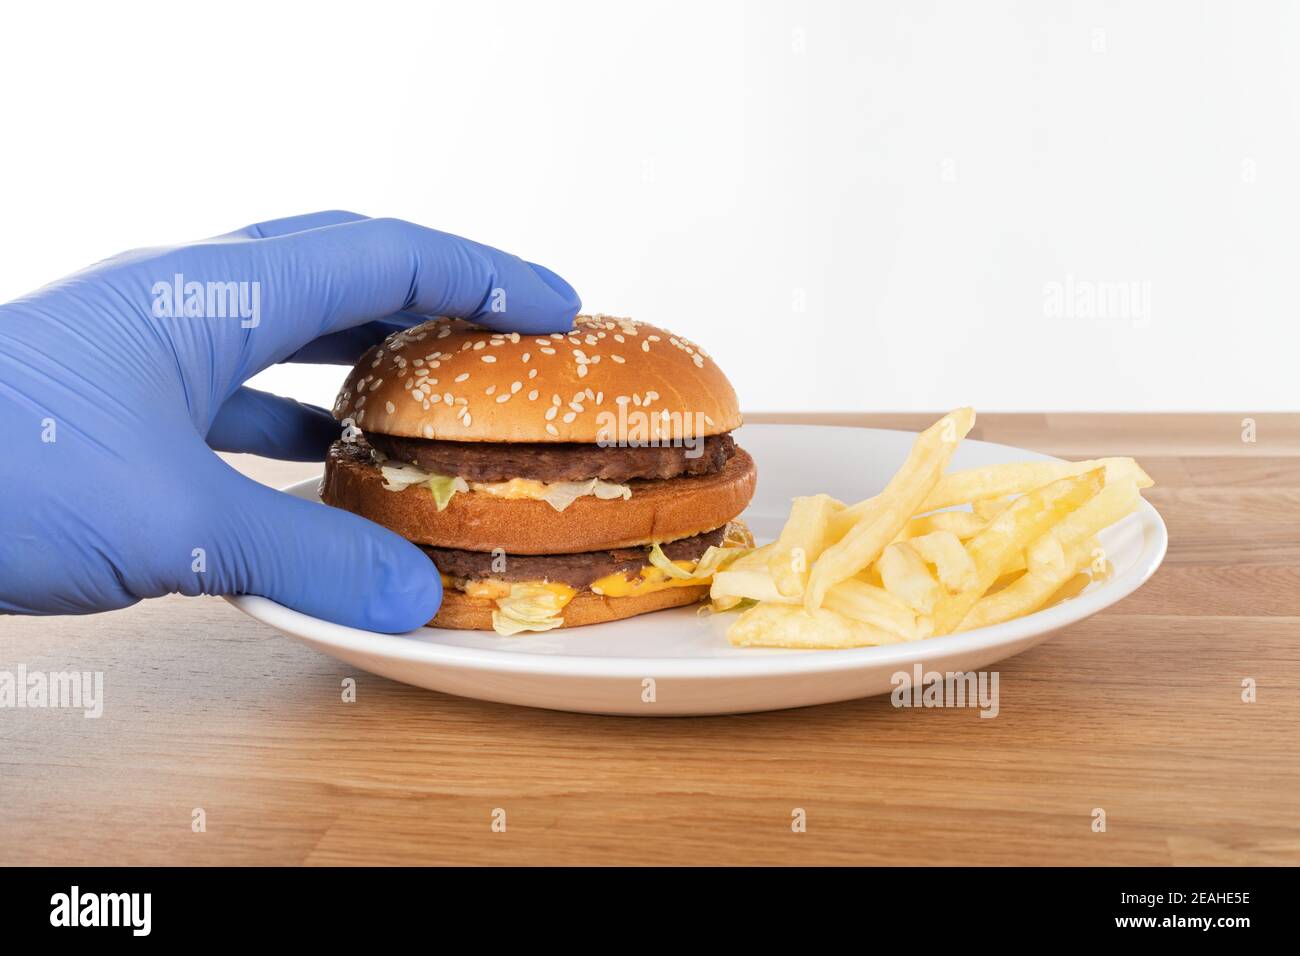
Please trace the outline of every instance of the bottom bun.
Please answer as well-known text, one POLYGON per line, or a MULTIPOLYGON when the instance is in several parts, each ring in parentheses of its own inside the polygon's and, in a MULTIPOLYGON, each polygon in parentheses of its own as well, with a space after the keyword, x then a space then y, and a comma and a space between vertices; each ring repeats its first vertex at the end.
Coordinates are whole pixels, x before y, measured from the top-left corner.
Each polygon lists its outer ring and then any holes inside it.
MULTIPOLYGON (((588 590, 580 591, 565 607, 562 613, 564 627, 574 627, 622 619, 650 612, 696 603, 708 596, 709 585, 668 588, 639 596, 619 597, 605 597, 588 590)), ((458 629, 493 630, 492 614, 496 607, 494 603, 486 600, 471 598, 462 592, 448 588, 444 591, 443 604, 428 626, 458 629)))

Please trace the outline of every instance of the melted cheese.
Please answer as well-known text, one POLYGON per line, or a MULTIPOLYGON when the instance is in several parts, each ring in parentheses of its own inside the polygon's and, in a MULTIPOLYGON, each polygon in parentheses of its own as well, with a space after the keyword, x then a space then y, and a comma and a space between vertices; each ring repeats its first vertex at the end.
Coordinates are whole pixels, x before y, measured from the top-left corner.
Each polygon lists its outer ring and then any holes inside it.
MULTIPOLYGON (((591 589, 594 593, 609 597, 625 597, 638 596, 676 587, 685 587, 705 585, 709 583, 709 578, 672 578, 658 568, 647 566, 641 569, 639 576, 629 579, 621 572, 616 572, 592 583, 591 589)), ((695 562, 687 561, 677 561, 673 563, 687 572, 693 570, 695 562)))
POLYGON ((542 499, 547 493, 547 485, 541 481, 521 478, 515 478, 507 481, 490 483, 476 482, 470 483, 471 490, 490 494, 498 497, 515 500, 520 499, 542 499))

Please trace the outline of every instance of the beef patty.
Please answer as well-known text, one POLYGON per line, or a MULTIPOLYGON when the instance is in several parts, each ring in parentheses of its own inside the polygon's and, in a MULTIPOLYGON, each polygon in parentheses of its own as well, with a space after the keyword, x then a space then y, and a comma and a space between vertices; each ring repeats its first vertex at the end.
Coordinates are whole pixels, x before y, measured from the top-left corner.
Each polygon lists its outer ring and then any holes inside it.
MULTIPOLYGON (((547 581, 563 583, 580 590, 601 578, 617 572, 633 576, 648 564, 648 548, 626 548, 606 551, 547 555, 505 555, 504 570, 497 571, 492 568, 494 557, 491 553, 421 546, 440 572, 455 578, 475 580, 487 578, 508 581, 547 581)), ((670 560, 698 560, 709 547, 722 544, 726 526, 694 536, 662 544, 661 549, 670 560)))
POLYGON ((595 478, 617 482, 638 479, 664 479, 687 475, 709 475, 721 470, 734 453, 735 443, 729 432, 707 437, 693 449, 677 446, 655 447, 631 447, 576 443, 549 443, 467 442, 421 439, 366 432, 365 437, 372 448, 393 459, 414 464, 429 472, 480 482, 494 482, 522 478, 546 482, 579 481, 595 478))

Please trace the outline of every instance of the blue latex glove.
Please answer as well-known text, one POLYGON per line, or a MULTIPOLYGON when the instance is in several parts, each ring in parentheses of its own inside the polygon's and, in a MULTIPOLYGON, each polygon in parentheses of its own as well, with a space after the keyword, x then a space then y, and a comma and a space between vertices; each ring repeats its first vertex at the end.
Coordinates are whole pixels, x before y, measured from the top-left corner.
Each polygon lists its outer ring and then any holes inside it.
POLYGON ((546 333, 568 329, 581 304, 573 289, 553 272, 486 246, 397 220, 326 212, 260 224, 193 245, 130 251, 0 308, 0 611, 44 614, 83 613, 124 607, 146 597, 168 594, 259 594, 306 613, 348 625, 393 633, 427 623, 441 602, 441 581, 429 559, 408 541, 355 515, 286 496, 243 477, 214 454, 214 448, 295 460, 320 460, 340 429, 324 410, 242 387, 244 380, 272 364, 287 361, 352 364, 366 347, 433 314, 468 318, 493 329, 546 333), (178 277, 205 285, 203 311, 229 317, 184 317, 184 301, 168 302, 178 277), (206 283, 249 283, 232 286, 207 303, 206 283))

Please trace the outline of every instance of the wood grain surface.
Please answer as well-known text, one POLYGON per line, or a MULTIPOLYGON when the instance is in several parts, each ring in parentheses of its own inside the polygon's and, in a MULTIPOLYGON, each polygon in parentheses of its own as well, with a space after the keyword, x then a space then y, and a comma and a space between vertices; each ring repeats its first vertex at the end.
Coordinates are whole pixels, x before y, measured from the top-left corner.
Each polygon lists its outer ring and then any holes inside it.
MULTIPOLYGON (((1149 584, 1124 602, 999 665, 1001 711, 992 721, 972 709, 899 710, 883 698, 752 716, 668 719, 604 718, 523 709, 439 695, 351 670, 253 621, 218 599, 168 598, 86 618, 0 618, 0 669, 103 671, 105 708, 99 720, 71 710, 0 709, 0 863, 9 864, 492 864, 1295 864, 1300 858, 1300 415, 1015 414, 982 416, 973 436, 1070 457, 1137 455, 1159 484, 1146 493, 1168 522, 1171 544, 1166 564, 1149 584), (357 679, 356 703, 340 699, 345 677, 357 679), (1257 701, 1242 702, 1242 681, 1257 683, 1257 701), (1106 813, 1106 833, 1092 831, 1095 808, 1106 813), (493 832, 493 812, 505 810, 506 832, 493 832), (792 813, 806 813, 806 832, 792 831, 792 813), (1242 441, 1245 418, 1254 419, 1255 441, 1242 441), (206 819, 205 833, 191 826, 198 807, 206 819)), ((749 421, 800 421, 916 429, 937 416, 926 415, 750 415, 749 421)), ((315 473, 319 467, 230 458, 257 479, 278 485, 315 473)))

